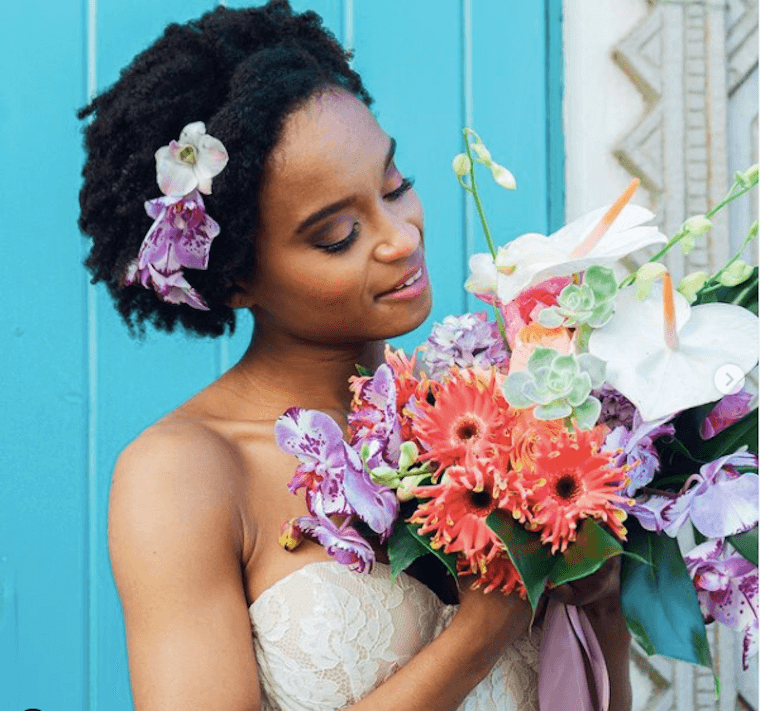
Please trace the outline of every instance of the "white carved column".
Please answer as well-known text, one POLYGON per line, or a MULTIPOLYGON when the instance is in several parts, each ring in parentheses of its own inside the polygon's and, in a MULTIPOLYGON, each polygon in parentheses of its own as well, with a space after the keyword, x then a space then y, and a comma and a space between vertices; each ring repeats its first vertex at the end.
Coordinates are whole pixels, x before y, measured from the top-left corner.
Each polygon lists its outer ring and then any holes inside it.
MULTIPOLYGON (((564 0, 566 185, 567 220, 572 219, 615 198, 635 175, 643 182, 634 201, 653 209, 664 232, 672 236, 689 215, 705 213, 724 196, 736 172, 758 161, 758 0, 564 0)), ((635 711, 758 711, 757 659, 747 673, 741 671, 740 639, 724 626, 710 625, 708 635, 722 694, 717 702, 711 671, 659 657, 649 657, 634 644, 632 663, 635 711)), ((686 257, 676 248, 666 260, 676 278, 693 270, 713 270, 737 249, 758 212, 756 190, 750 199, 741 198, 715 220, 715 229, 686 257)), ((748 259, 757 260, 757 247, 748 251, 748 259)))

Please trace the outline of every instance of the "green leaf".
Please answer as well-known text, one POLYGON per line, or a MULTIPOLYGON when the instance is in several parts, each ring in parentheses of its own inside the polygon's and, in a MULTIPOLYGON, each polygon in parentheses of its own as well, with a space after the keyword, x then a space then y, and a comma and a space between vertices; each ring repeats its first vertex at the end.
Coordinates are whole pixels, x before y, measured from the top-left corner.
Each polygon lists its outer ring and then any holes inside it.
POLYGON ((431 545, 429 537, 419 534, 418 530, 419 526, 406 522, 403 527, 410 533, 413 538, 425 548, 425 552, 433 553, 438 559, 442 561, 452 576, 456 579, 458 575, 456 563, 456 554, 446 554, 440 549, 435 548, 431 545))
POLYGON ((636 521, 630 520, 627 549, 654 563, 649 566, 627 556, 623 559, 621 601, 629 629, 648 654, 658 654, 711 668, 711 658, 701 611, 694 586, 686 568, 676 539, 644 530, 636 521))
POLYGON ((637 554, 624 550, 622 544, 605 528, 592 519, 588 518, 582 521, 579 526, 576 541, 570 544, 564 553, 555 557, 555 561, 548 579, 556 586, 591 575, 599 569, 608 559, 617 555, 629 555, 647 566, 648 561, 637 554))
POLYGON ((356 364, 355 367, 360 376, 374 376, 374 371, 359 364, 356 364))
POLYGON ((429 553, 428 549, 409 530, 409 524, 396 525, 388 541, 388 553, 391 570, 391 582, 394 582, 397 576, 406 569, 418 558, 429 553))
POLYGON ((542 544, 538 533, 528 531, 508 513, 497 509, 487 517, 486 523, 504 543, 510 558, 518 571, 527 591, 527 597, 534 611, 535 610, 555 561, 555 557, 551 555, 549 547, 542 544))
POLYGON ((728 542, 746 559, 758 567, 758 526, 747 531, 727 537, 728 542))

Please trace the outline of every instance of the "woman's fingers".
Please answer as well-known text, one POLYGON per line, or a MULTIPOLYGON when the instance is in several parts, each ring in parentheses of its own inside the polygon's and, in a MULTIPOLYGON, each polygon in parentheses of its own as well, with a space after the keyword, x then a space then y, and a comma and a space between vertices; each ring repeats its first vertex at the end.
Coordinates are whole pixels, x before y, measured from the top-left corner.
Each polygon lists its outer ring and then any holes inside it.
POLYGON ((562 603, 577 606, 585 606, 606 598, 619 597, 620 587, 621 556, 617 555, 607 560, 597 572, 585 577, 559 586, 546 591, 550 598, 562 603))

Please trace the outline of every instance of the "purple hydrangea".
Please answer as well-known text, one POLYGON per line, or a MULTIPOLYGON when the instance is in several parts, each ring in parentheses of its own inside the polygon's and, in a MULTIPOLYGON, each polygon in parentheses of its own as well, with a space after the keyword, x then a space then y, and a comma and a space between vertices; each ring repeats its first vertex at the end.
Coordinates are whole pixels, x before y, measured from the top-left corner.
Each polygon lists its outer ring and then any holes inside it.
POLYGON ((422 350, 422 359, 426 365, 431 379, 439 380, 446 376, 451 367, 487 369, 496 366, 506 370, 509 357, 495 321, 489 321, 484 312, 472 314, 470 313, 459 316, 446 316, 442 323, 436 323, 422 350))
POLYGON ((601 403, 602 408, 597 424, 603 424, 607 426, 612 430, 622 426, 630 430, 633 428, 634 416, 637 411, 635 405, 616 389, 606 383, 591 392, 601 403))

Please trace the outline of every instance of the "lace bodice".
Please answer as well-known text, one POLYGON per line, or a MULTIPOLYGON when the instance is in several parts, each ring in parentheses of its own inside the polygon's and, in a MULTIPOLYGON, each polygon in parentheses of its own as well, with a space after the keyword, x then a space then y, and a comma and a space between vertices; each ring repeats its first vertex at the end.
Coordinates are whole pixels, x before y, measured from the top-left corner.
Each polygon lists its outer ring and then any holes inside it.
MULTIPOLYGON (((385 680, 442 631, 452 618, 457 607, 444 605, 432 591, 410 576, 402 573, 392 585, 389 565, 377 564, 370 575, 356 574, 335 561, 312 563, 287 576, 265 591, 249 608, 262 693, 262 711, 335 711, 356 702, 385 680)), ((538 711, 537 677, 540 630, 534 630, 530 640, 525 637, 506 647, 490 674, 469 694, 460 707, 460 711, 538 711)))

